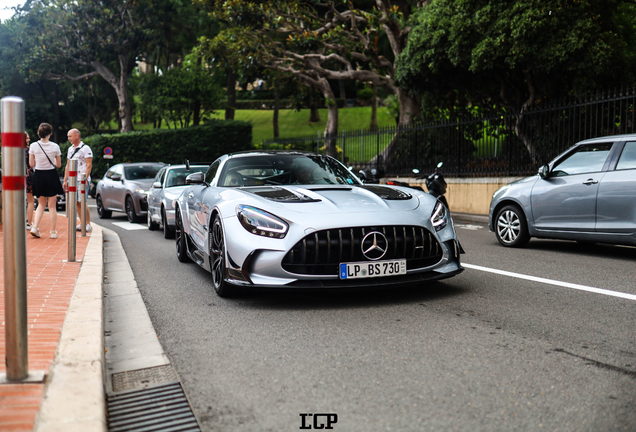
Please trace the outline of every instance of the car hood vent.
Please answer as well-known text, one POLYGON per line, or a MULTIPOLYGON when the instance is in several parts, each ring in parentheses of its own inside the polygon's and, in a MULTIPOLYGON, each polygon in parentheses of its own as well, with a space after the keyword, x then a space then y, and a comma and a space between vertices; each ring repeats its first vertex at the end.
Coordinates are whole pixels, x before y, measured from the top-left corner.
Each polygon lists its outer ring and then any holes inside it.
POLYGON ((412 195, 399 190, 388 187, 371 185, 360 186, 360 187, 373 193, 377 195, 381 198, 385 200, 408 200, 412 198, 412 195))
POLYGON ((273 201, 290 203, 297 202, 318 202, 322 200, 310 197, 298 191, 294 191, 289 189, 278 187, 266 187, 262 188, 256 188, 244 189, 245 191, 273 201))

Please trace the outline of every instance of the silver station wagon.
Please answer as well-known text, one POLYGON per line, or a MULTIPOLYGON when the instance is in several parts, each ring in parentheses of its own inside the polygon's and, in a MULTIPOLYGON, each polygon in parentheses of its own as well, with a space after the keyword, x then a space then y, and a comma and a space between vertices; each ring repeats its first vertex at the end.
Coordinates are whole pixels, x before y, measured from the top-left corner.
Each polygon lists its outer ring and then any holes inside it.
POLYGON ((636 245, 636 134, 602 137, 579 142, 548 164, 541 167, 537 175, 513 182, 497 190, 493 195, 489 212, 489 227, 503 246, 512 247, 521 247, 527 244, 531 237, 573 240, 582 242, 636 245))

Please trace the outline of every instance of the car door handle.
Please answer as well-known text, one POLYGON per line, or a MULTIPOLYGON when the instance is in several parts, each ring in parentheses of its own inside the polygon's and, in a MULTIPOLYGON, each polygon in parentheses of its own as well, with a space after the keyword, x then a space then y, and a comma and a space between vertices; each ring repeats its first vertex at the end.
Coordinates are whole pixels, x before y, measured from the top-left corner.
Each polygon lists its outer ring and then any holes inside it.
POLYGON ((194 194, 193 193, 189 193, 188 196, 189 198, 193 198, 194 196, 194 194))
POLYGON ((582 183, 585 185, 597 184, 598 182, 598 181, 593 179, 589 179, 586 181, 582 183))

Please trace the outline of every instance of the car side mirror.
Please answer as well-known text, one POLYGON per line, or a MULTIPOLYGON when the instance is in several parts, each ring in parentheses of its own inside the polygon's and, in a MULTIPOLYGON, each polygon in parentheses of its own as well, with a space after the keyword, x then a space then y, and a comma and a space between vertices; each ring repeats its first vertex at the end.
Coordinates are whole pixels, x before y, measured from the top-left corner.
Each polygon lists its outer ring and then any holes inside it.
POLYGON ((199 184, 204 183, 204 173, 200 172, 199 172, 188 175, 185 180, 185 181, 187 185, 192 184, 199 184))
POLYGON ((538 173, 542 179, 544 179, 548 178, 550 173, 548 165, 544 165, 539 168, 538 173))
POLYGON ((111 180, 116 181, 121 181, 121 177, 122 178, 120 174, 114 174, 111 176, 111 180))
POLYGON ((159 181, 152 183, 152 187, 158 189, 162 189, 162 185, 161 182, 157 182, 159 181))
POLYGON ((367 181, 367 176, 365 171, 364 170, 360 170, 358 174, 359 178, 361 179, 363 183, 367 181))

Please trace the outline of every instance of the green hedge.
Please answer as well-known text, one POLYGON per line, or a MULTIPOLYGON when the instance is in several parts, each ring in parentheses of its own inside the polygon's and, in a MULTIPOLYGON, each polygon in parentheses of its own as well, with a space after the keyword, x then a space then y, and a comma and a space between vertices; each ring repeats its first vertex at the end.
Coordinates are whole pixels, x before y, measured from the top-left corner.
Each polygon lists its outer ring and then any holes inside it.
MULTIPOLYGON (((129 162, 161 162, 173 164, 182 164, 187 158, 191 163, 200 162, 212 162, 218 157, 223 154, 252 149, 252 126, 249 122, 239 121, 211 120, 202 125, 181 129, 143 131, 115 134, 92 135, 82 140, 90 146, 94 154, 92 176, 93 180, 97 180, 103 176, 108 167, 118 163, 129 162), (113 159, 104 159, 104 150, 107 146, 112 149, 113 159)), ((66 163, 67 148, 71 145, 68 141, 62 145, 63 167, 66 163)))

